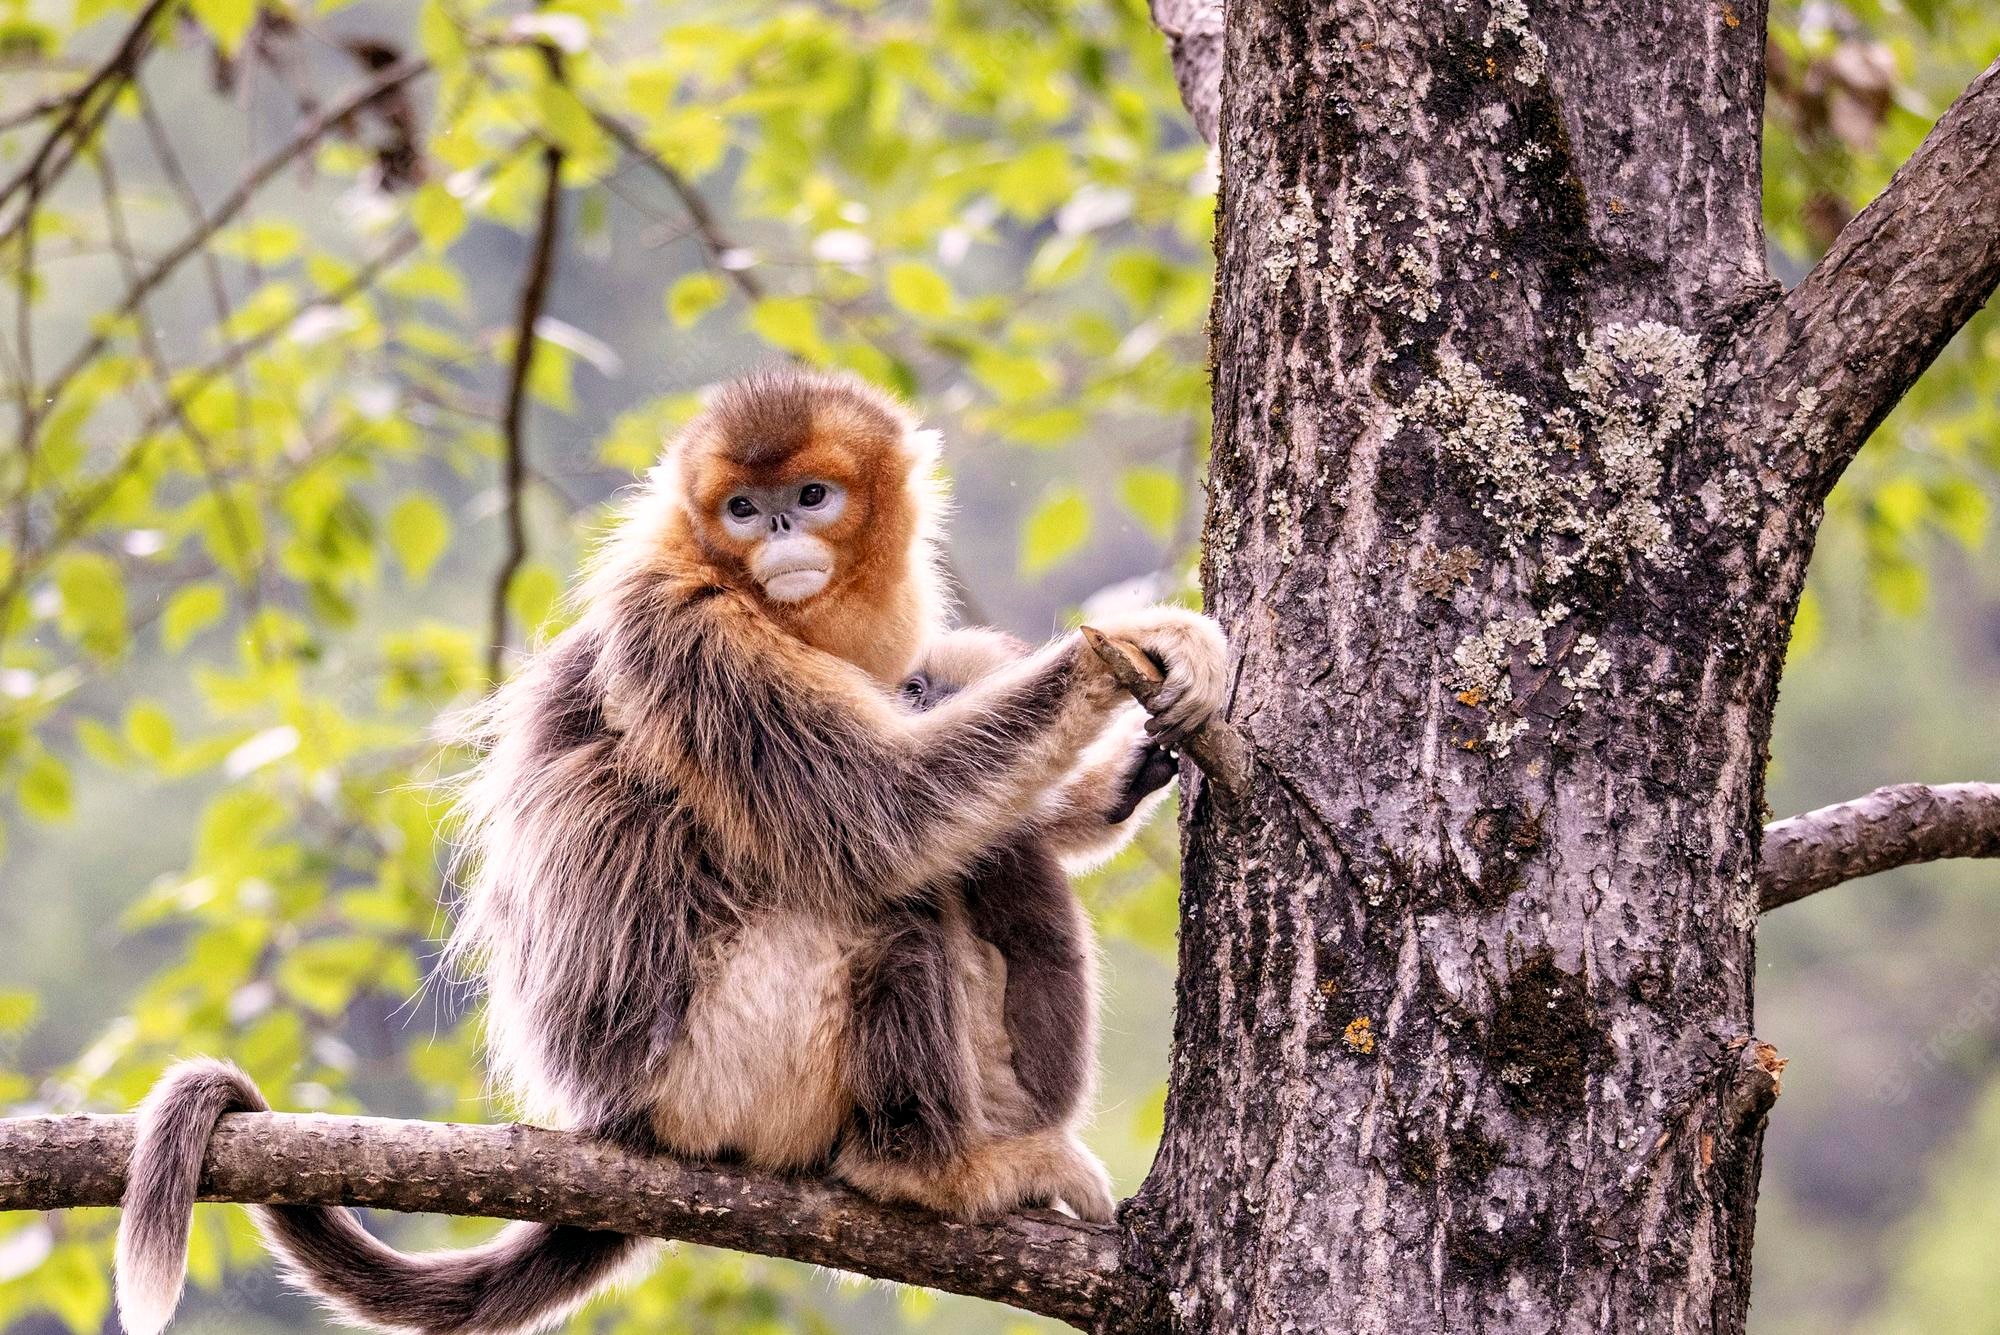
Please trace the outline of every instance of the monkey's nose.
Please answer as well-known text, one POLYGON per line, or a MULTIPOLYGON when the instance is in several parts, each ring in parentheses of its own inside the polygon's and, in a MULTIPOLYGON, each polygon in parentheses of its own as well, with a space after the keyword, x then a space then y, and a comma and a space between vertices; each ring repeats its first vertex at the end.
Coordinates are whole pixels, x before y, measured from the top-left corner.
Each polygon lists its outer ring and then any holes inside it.
POLYGON ((780 513, 770 516, 770 526, 772 532, 791 532, 792 524, 788 514, 780 513))

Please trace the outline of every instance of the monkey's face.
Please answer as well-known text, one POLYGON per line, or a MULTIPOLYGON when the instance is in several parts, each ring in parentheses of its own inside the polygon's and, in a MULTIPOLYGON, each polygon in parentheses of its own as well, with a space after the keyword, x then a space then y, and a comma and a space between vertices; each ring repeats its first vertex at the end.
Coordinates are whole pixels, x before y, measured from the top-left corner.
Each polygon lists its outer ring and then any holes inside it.
POLYGON ((773 602, 790 604, 811 598, 825 590, 836 569, 836 551, 826 534, 838 528, 850 501, 847 487, 833 478, 810 477, 803 480, 737 486, 724 498, 716 521, 738 550, 747 571, 773 602))
POLYGON ((922 520, 918 471, 929 463, 913 419, 899 404, 851 379, 784 369, 747 377, 722 388, 669 450, 673 479, 693 536, 704 553, 739 583, 752 587, 791 623, 840 612, 851 595, 899 589, 909 583, 922 520))

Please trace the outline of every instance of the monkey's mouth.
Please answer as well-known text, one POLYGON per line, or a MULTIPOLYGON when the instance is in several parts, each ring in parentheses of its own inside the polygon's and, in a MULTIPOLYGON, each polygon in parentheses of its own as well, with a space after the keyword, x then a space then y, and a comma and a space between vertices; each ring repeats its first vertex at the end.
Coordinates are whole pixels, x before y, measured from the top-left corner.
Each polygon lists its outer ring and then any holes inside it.
POLYGON ((823 565, 796 564, 763 573, 761 581, 766 596, 775 602, 794 603, 813 597, 823 590, 830 580, 830 570, 823 565))

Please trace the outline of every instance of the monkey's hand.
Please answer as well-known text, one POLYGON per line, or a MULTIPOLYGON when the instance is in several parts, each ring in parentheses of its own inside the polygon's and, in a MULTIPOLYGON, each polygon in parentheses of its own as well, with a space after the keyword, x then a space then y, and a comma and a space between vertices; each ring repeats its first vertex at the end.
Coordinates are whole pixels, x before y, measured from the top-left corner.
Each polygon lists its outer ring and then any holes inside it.
POLYGON ((1164 669, 1164 681, 1144 703, 1151 717, 1145 728, 1156 744, 1173 750, 1220 712, 1224 703, 1227 681, 1227 646, 1219 625, 1204 615, 1172 606, 1156 606, 1131 613, 1101 619, 1093 628, 1099 633, 1131 644, 1164 669))
POLYGON ((1148 742, 1138 752, 1135 763, 1114 803, 1105 813, 1105 822, 1110 825, 1119 825, 1130 819, 1144 799, 1168 785, 1179 775, 1179 760, 1173 753, 1156 742, 1148 742))

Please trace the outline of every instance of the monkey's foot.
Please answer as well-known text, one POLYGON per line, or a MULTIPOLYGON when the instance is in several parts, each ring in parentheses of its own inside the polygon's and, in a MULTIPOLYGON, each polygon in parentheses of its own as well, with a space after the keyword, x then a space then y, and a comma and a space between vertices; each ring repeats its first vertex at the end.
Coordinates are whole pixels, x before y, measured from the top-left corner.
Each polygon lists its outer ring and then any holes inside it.
POLYGON ((868 1196, 887 1202, 914 1203, 968 1221, 996 1218, 1028 1206, 1064 1206, 1080 1218, 1095 1222, 1110 1221, 1115 1205, 1110 1180, 1101 1162, 1069 1131, 1058 1129, 982 1142, 943 1164, 924 1165, 872 1157, 853 1145, 844 1148, 834 1164, 834 1174, 868 1196))

